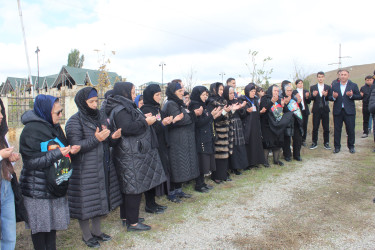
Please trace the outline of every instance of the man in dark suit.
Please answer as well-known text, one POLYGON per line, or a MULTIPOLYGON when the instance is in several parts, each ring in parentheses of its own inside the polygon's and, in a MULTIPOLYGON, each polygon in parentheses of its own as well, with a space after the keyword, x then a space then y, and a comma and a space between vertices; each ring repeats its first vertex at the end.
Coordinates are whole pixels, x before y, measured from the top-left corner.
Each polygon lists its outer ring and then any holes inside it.
POLYGON ((340 152, 341 144, 341 135, 343 122, 345 123, 347 135, 348 135, 347 145, 350 153, 355 153, 355 119, 356 113, 355 104, 354 100, 360 100, 361 96, 357 84, 349 80, 349 71, 343 69, 340 73, 340 82, 334 83, 331 90, 329 99, 334 102, 333 108, 334 128, 334 153, 340 152))
POLYGON ((296 89, 295 91, 294 89, 293 96, 294 96, 298 93, 302 100, 300 107, 301 109, 303 120, 303 128, 302 145, 305 146, 306 146, 307 127, 308 123, 308 118, 310 114, 310 112, 308 104, 312 103, 311 102, 309 90, 303 89, 304 85, 303 80, 299 79, 295 81, 296 89))
POLYGON ((313 119, 313 124, 312 143, 309 149, 313 149, 317 148, 318 135, 319 127, 320 123, 322 123, 323 130, 324 148, 330 151, 329 140, 329 114, 330 110, 329 105, 329 101, 328 97, 331 89, 329 85, 324 84, 325 76, 324 72, 317 72, 317 76, 318 84, 311 86, 310 91, 311 100, 314 101, 312 109, 313 119))
POLYGON ((362 97, 362 104, 363 124, 363 133, 362 138, 364 138, 368 137, 369 129, 369 125, 370 113, 368 109, 369 100, 372 88, 373 82, 374 81, 373 76, 369 75, 365 77, 365 85, 361 87, 360 92, 360 93, 362 97))

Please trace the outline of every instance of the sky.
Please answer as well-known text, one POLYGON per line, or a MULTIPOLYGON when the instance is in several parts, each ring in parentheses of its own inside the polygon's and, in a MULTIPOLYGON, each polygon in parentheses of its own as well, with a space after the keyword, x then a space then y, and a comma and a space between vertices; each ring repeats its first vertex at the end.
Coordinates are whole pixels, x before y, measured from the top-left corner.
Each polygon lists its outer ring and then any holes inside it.
MULTIPOLYGON (((349 57, 341 59, 344 66, 375 63, 375 1, 366 0, 348 1, 262 0, 234 0, 230 1, 196 0, 185 1, 165 0, 154 1, 92 0, 81 1, 71 0, 19 0, 21 5, 29 58, 32 76, 38 74, 36 49, 39 46, 39 66, 40 76, 57 74, 63 65, 66 65, 69 52, 73 49, 78 49, 85 57, 83 68, 98 69, 104 58, 111 61, 106 67, 137 85, 151 81, 168 82, 177 78, 184 80, 191 76, 195 85, 225 80, 229 77, 236 78, 238 85, 245 85, 251 81, 251 73, 248 66, 252 64, 249 51, 259 51, 256 59, 257 65, 261 65, 264 58, 269 57, 273 58, 265 66, 266 70, 273 69, 270 82, 279 82, 285 79, 291 80, 297 66, 304 75, 321 71, 327 71, 337 69, 339 50, 339 43, 342 47, 342 56, 349 57), (159 66, 162 62, 166 65, 163 68, 159 66)), ((0 0, 0 82, 5 82, 8 76, 19 77, 27 77, 28 69, 17 0, 0 0)))

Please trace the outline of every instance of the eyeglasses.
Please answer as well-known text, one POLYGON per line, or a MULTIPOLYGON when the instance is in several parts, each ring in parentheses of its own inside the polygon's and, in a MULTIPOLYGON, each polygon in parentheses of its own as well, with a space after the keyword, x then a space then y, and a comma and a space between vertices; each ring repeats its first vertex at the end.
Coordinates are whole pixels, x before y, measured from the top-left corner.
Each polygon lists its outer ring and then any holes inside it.
POLYGON ((58 117, 61 113, 62 115, 63 109, 60 110, 56 112, 52 112, 55 114, 56 114, 58 117))

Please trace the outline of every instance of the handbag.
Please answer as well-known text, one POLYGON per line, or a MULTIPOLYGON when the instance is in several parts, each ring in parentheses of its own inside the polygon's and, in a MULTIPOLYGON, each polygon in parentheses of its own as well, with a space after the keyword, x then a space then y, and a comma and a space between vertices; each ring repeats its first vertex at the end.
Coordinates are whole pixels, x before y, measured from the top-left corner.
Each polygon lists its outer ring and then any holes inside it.
MULTIPOLYGON (((55 162, 49 167, 45 169, 46 178, 47 182, 47 188, 50 193, 57 197, 62 197, 66 195, 68 187, 69 179, 72 173, 71 161, 69 153, 60 159, 55 162)), ((44 152, 54 150, 64 146, 61 141, 57 138, 41 143, 41 151, 44 152)))
POLYGON ((15 208, 16 218, 16 222, 21 222, 23 221, 28 222, 28 216, 27 211, 24 204, 24 201, 20 185, 17 178, 16 173, 13 173, 12 176, 13 177, 11 180, 11 185, 14 195, 15 208))

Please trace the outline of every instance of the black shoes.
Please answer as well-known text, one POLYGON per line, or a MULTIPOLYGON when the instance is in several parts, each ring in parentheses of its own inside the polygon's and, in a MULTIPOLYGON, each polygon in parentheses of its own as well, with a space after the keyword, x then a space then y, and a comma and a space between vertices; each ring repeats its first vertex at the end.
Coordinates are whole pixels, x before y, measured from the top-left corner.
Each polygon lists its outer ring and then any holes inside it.
POLYGON ((156 214, 160 214, 164 213, 164 209, 159 209, 159 208, 155 206, 156 207, 149 207, 145 206, 145 212, 150 213, 156 214))
POLYGON ((294 159, 298 161, 302 161, 302 158, 300 157, 294 157, 294 159))
POLYGON ((279 160, 279 161, 273 163, 280 166, 284 166, 284 163, 283 162, 279 160))
POLYGON ((147 231, 151 229, 151 227, 142 223, 138 222, 137 225, 134 226, 130 225, 127 226, 127 230, 128 232, 135 231, 147 231))
POLYGON ((317 148, 317 144, 316 143, 312 143, 310 147, 310 149, 316 149, 317 148))
POLYGON ((352 155, 353 154, 356 152, 355 149, 356 148, 350 148, 349 151, 352 155))
POLYGON ((93 237, 94 238, 91 238, 87 241, 85 241, 82 237, 82 240, 88 247, 93 248, 99 248, 100 246, 100 244, 97 239, 93 237))
POLYGON ((331 150, 331 146, 330 148, 329 143, 324 143, 324 148, 327 150, 331 150))
POLYGON ((159 209, 165 210, 169 207, 161 205, 160 205, 155 202, 156 207, 159 209))
POLYGON ((104 233, 102 233, 102 234, 98 236, 94 235, 93 236, 97 241, 101 241, 105 242, 106 241, 110 241, 112 239, 111 236, 108 235, 104 233))
POLYGON ((209 188, 208 190, 204 185, 203 187, 197 188, 195 188, 195 191, 202 193, 208 193, 209 192, 209 188))
MULTIPOLYGON (((123 227, 127 226, 127 220, 122 220, 122 225, 123 227)), ((145 221, 145 219, 140 217, 138 219, 138 223, 141 223, 145 221)))
POLYGON ((290 157, 285 157, 285 161, 290 162, 292 161, 290 157))
POLYGON ((232 181, 232 179, 228 177, 227 178, 225 181, 230 182, 228 181, 232 181))
POLYGON ((340 149, 339 148, 335 148, 333 152, 335 154, 339 153, 340 151, 340 149))
POLYGON ((207 188, 206 189, 210 190, 214 188, 213 186, 206 184, 203 185, 207 188))
POLYGON ((184 193, 182 190, 181 192, 177 193, 176 194, 177 197, 180 198, 191 198, 192 196, 192 195, 184 193))
POLYGON ((232 172, 236 175, 242 175, 242 174, 239 170, 235 169, 233 169, 232 172))
POLYGON ((176 203, 180 203, 183 201, 178 197, 176 196, 178 195, 168 195, 167 199, 172 202, 176 203))
POLYGON ((267 163, 266 163, 262 165, 266 168, 269 168, 271 166, 267 163))

